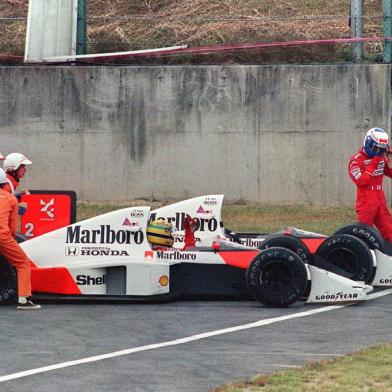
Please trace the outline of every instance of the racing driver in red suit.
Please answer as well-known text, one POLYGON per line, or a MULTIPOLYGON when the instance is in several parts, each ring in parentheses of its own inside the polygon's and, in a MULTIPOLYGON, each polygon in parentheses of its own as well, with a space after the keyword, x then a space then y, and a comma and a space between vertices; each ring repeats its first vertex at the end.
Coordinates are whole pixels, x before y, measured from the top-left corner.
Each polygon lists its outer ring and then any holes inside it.
POLYGON ((355 154, 350 159, 348 170, 351 178, 357 187, 356 212, 359 223, 366 224, 371 226, 375 225, 386 240, 392 243, 392 217, 388 209, 384 193, 382 187, 383 176, 385 175, 392 178, 392 170, 388 165, 388 159, 386 155, 389 151, 388 142, 388 134, 380 128, 370 128, 367 133, 364 140, 363 147, 355 154))

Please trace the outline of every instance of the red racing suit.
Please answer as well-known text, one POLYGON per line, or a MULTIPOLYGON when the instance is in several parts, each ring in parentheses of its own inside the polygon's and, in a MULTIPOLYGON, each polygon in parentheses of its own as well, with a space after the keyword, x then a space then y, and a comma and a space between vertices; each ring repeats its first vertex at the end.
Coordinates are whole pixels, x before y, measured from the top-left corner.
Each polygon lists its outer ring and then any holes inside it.
POLYGON ((358 152, 351 157, 348 168, 349 174, 351 178, 357 187, 356 210, 357 218, 360 223, 372 226, 375 225, 386 240, 392 243, 392 217, 388 209, 384 193, 382 188, 383 176, 385 175, 392 178, 392 171, 387 165, 387 158, 383 155, 370 158, 364 151, 362 147, 358 152))

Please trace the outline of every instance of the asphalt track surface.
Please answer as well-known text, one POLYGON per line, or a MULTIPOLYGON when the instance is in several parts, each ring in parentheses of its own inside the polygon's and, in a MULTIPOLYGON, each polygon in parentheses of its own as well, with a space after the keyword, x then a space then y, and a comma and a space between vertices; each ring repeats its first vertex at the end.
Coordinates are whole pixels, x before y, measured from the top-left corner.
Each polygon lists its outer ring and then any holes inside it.
POLYGON ((126 304, 116 305, 45 304, 40 311, 17 311, 12 307, 1 307, 0 364, 0 391, 153 391, 207 391, 220 384, 248 378, 254 375, 299 366, 309 361, 332 358, 381 342, 392 342, 392 290, 388 290, 384 296, 351 306, 296 306, 284 309, 265 308, 253 301, 179 301, 165 304, 135 305, 126 304), (103 359, 100 354, 109 354, 103 359))

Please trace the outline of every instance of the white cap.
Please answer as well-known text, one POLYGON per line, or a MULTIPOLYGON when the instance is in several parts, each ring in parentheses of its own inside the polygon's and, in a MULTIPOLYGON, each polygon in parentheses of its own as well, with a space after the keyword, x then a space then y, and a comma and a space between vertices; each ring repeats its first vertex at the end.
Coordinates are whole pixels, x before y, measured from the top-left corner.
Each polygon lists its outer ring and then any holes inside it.
POLYGON ((5 158, 3 165, 4 171, 9 172, 17 170, 22 164, 25 165, 29 165, 33 163, 22 154, 18 153, 9 153, 5 158))
POLYGON ((4 184, 7 183, 7 176, 5 172, 1 167, 0 170, 0 184, 4 184))

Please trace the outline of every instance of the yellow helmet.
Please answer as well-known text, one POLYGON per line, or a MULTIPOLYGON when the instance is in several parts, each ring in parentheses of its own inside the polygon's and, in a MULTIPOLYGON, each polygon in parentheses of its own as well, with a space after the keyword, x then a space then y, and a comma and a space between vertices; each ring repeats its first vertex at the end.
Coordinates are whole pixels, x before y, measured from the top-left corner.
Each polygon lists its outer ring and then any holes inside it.
POLYGON ((174 238, 172 234, 173 229, 171 224, 162 219, 161 219, 150 222, 147 226, 147 239, 150 244, 155 245, 170 247, 172 247, 174 242, 174 238))

